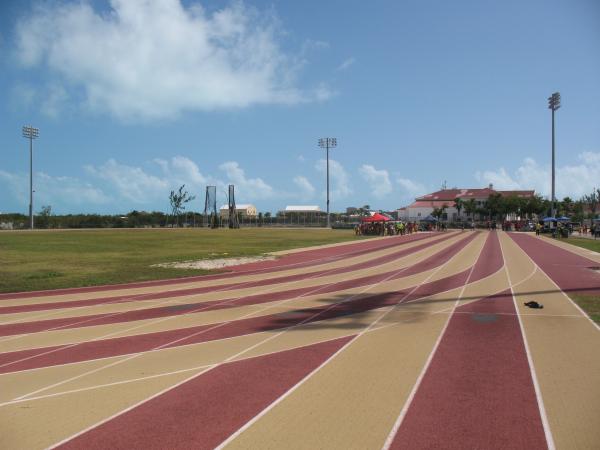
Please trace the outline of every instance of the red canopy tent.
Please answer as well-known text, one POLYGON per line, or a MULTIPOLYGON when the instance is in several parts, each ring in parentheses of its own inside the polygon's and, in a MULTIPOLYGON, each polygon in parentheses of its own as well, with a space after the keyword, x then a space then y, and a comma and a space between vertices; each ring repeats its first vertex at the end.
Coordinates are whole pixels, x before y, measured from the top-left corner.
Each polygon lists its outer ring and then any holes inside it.
POLYGON ((362 222, 372 223, 373 222, 386 222, 391 220, 390 218, 384 215, 379 213, 376 213, 371 216, 365 217, 362 220, 362 222))

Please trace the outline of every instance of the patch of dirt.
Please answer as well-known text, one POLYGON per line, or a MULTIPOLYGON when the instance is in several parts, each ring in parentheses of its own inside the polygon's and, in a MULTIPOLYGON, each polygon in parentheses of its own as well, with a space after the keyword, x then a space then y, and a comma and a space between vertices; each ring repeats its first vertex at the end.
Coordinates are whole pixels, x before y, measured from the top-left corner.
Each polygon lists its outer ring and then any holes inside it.
POLYGON ((254 257, 243 257, 231 258, 209 259, 190 261, 156 264, 155 264, 150 267, 174 268, 183 269, 202 269, 207 270, 218 269, 231 266, 235 266, 245 264, 256 262, 272 260, 277 258, 273 256, 258 256, 254 257))

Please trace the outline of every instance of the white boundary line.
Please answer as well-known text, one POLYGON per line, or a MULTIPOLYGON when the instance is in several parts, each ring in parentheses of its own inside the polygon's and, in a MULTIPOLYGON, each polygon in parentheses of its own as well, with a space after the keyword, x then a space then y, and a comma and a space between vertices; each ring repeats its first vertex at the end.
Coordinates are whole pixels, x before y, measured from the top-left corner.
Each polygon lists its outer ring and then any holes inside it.
MULTIPOLYGON (((39 393, 45 391, 86 376, 137 358, 145 354, 145 352, 138 352, 108 364, 104 366, 93 369, 83 373, 17 397, 13 400, 22 400, 39 393)), ((268 306, 258 311, 252 311, 245 315, 234 320, 220 323, 214 326, 158 346, 149 351, 153 351, 168 347, 180 341, 189 339, 197 335, 205 333, 228 324, 255 314, 275 307, 287 302, 300 298, 320 290, 324 287, 320 286, 314 290, 291 299, 284 300, 274 305, 268 306)), ((392 279, 411 266, 407 266, 392 273, 382 280, 374 284, 368 285, 361 291, 332 304, 326 309, 315 315, 317 316, 327 311, 337 305, 351 300, 359 296, 378 285, 392 279)), ((265 342, 278 336, 289 329, 289 326, 282 331, 255 345, 247 349, 246 352, 265 342)), ((302 325, 306 321, 303 321, 291 327, 302 325)), ((454 243, 460 242, 465 239, 460 239, 454 243)), ((323 286, 339 283, 335 282, 323 286)), ((171 318, 180 316, 168 316, 171 318)), ((74 345, 66 348, 72 348, 74 345)), ((311 316, 308 320, 315 316, 311 316)))
MULTIPOLYGON (((540 272, 544 274, 549 281, 557 288, 559 292, 563 294, 571 303, 596 329, 600 331, 600 325, 594 322, 585 311, 564 292, 560 287, 535 261, 532 257, 528 255, 526 251, 520 246, 518 242, 513 239, 509 234, 508 236, 512 242, 525 254, 540 272)), ((580 255, 576 256, 584 257, 580 255)), ((562 250, 569 251, 564 249, 562 250)))
MULTIPOLYGON (((425 279, 399 300, 396 304, 386 308, 387 310, 376 319, 325 361, 285 393, 269 405, 221 443, 215 450, 221 450, 235 439, 290 395, 322 368, 326 365, 358 339, 374 327, 377 323, 398 306, 402 304, 402 300, 409 296, 429 280, 443 268, 456 258, 466 247, 460 250, 447 261, 439 267, 425 279)), ((467 245, 476 241, 474 239, 467 245)))
MULTIPOLYGON (((55 368, 75 364, 79 364, 117 358, 122 356, 135 355, 139 356, 145 354, 159 351, 163 348, 158 348, 139 352, 137 352, 125 355, 119 355, 90 359, 83 361, 79 361, 60 364, 49 366, 37 367, 11 372, 0 373, 0 377, 7 375, 13 375, 20 373, 55 368)), ((181 345, 173 348, 180 348, 188 346, 199 345, 210 343, 215 341, 206 341, 202 342, 181 345)), ((241 335, 237 335, 219 339, 221 341, 238 338, 243 336, 247 336, 250 334, 245 334, 241 335)), ((411 300, 402 304, 406 304, 425 299, 432 296, 428 296, 411 300)), ((296 298, 284 300, 285 302, 293 300, 301 297, 294 297, 296 298)), ((438 295, 451 290, 447 290, 434 294, 438 295)), ((238 320, 240 318, 224 323, 225 324, 238 320)), ((336 303, 337 304, 343 303, 346 299, 336 303)), ((372 285, 364 285, 368 287, 372 285)), ((279 307, 282 305, 274 305, 279 307)), ((211 330, 203 330, 207 332, 211 330)), ((403 268, 404 271, 407 268, 403 268)), ((387 280, 383 280, 384 283, 387 280)), ((216 325, 222 324, 220 323, 216 325)))
MULTIPOLYGON (((467 278, 456 300, 449 313, 446 321, 436 340, 432 349, 428 356, 426 361, 415 382, 399 414, 382 447, 382 450, 388 450, 391 446, 396 435, 411 405, 424 377, 428 370, 436 352, 443 338, 456 309, 462 297, 472 275, 474 269, 485 247, 485 241, 484 245, 481 249, 474 264, 470 270, 467 278)), ((486 242, 490 235, 488 234, 486 242)))
MULTIPOLYGON (((152 325, 166 321, 176 317, 180 317, 185 316, 203 311, 211 307, 223 305, 245 298, 247 295, 237 296, 220 300, 206 301, 198 303, 198 308, 188 311, 184 314, 178 315, 172 315, 163 317, 151 322, 121 331, 126 332, 152 325), (206 302, 211 302, 207 306, 206 302)), ((5 339, 0 338, 0 344, 2 343, 40 333, 65 329, 71 329, 72 325, 75 325, 93 320, 120 315, 133 311, 141 311, 148 308, 137 308, 137 309, 107 313, 104 316, 86 319, 79 322, 74 323, 39 331, 29 333, 25 333, 11 336, 6 336, 5 339)), ((293 285, 293 284, 326 276, 331 272, 348 266, 342 266, 329 269, 298 280, 289 281, 281 283, 271 283, 265 286, 270 288, 252 294, 253 296, 265 294, 274 290, 279 286, 283 284, 293 285)), ((258 281, 256 280, 250 280, 245 282, 239 283, 241 285, 233 289, 228 289, 230 285, 217 285, 214 290, 208 292, 195 295, 195 297, 201 297, 205 294, 211 294, 218 292, 230 291, 235 294, 235 292, 241 289, 248 289, 245 285, 258 281)), ((99 307, 112 304, 146 302, 156 302, 160 299, 144 300, 136 299, 129 302, 121 299, 97 305, 90 305, 93 307, 99 307)), ((151 308, 158 307, 161 305, 172 303, 179 303, 183 300, 177 297, 171 297, 167 300, 151 305, 151 308)), ((431 245, 443 244, 445 242, 449 242, 453 235, 438 239, 434 239, 431 245)), ((373 271, 380 266, 375 265, 360 270, 366 275, 373 271)), ((402 259, 412 256, 429 248, 424 248, 403 256, 402 259)), ((90 341, 100 340, 109 337, 114 334, 118 334, 122 332, 117 332, 101 336, 90 341)), ((4 323, 0 325, 6 325, 14 323, 26 323, 30 320, 20 320, 18 321, 4 323)), ((54 312, 45 314, 42 316, 34 316, 34 318, 44 317, 49 315, 56 314, 55 310, 54 312)), ((86 308, 91 306, 72 307, 72 309, 86 308)), ((325 287, 329 286, 338 282, 321 285, 325 287)), ((423 240, 427 241, 427 239, 421 239, 413 242, 419 242, 423 240)), ((372 258, 364 262, 368 262, 376 258, 372 258)), ((393 263, 391 262, 386 263, 387 266, 393 263)), ((100 324, 99 326, 112 324, 100 324)), ((194 296, 194 294, 190 294, 187 296, 194 296)), ((354 272, 351 270, 346 273, 354 272)), ((68 343, 61 345, 70 345, 68 343)), ((390 247, 385 250, 390 250, 390 247)), ((277 281, 277 278, 272 279, 277 281)), ((73 344, 80 344, 78 343, 70 343, 73 344)), ((397 251, 402 251, 402 249, 397 251)), ((407 248, 411 249, 412 247, 407 248)))
MULTIPOLYGON (((90 340, 68 344, 63 344, 57 348, 21 359, 0 365, 2 367, 12 365, 24 361, 60 351, 66 350, 88 342, 100 341, 113 336, 160 323, 203 311, 207 306, 176 316, 167 316, 148 323, 139 324, 124 330, 118 330, 113 332, 90 340)), ((205 333, 238 320, 244 319, 282 305, 282 304, 317 293, 325 288, 347 280, 341 280, 317 286, 312 291, 306 292, 295 297, 274 302, 270 302, 264 308, 254 311, 232 320, 218 323, 213 326, 189 335, 161 345, 148 351, 157 350, 166 347, 183 340, 189 339, 197 335, 205 333)), ((388 277, 374 284, 366 285, 369 289, 383 282, 387 281, 403 271, 408 269, 411 265, 407 265, 398 271, 394 272, 388 277)), ((451 243, 439 251, 442 251, 464 239, 459 239, 454 242, 451 239, 442 241, 442 243, 451 243)), ((291 282, 289 284, 298 283, 317 278, 326 274, 320 274, 304 279, 291 282)), ((276 289, 278 285, 270 285, 270 288, 253 295, 265 294, 276 289)), ((228 299, 218 304, 224 304, 243 298, 243 295, 232 299, 228 299)), ((144 352, 132 353, 132 358, 127 358, 121 361, 125 362, 144 353, 144 352)), ((405 256, 408 257, 428 249, 426 248, 405 256)), ((377 268, 376 266, 368 270, 373 271, 377 268)), ((333 268, 326 272, 337 270, 337 268, 333 268)), ((188 328, 192 328, 204 325, 196 325, 188 328)), ((95 368, 94 372, 100 370, 95 368)), ((121 336, 128 337, 132 335, 121 336)), ((209 326, 212 324, 205 324, 209 326)))
MULTIPOLYGON (((210 274, 160 280, 152 280, 119 284, 114 284, 82 287, 91 289, 81 292, 65 292, 58 294, 40 295, 29 297, 1 298, 1 295, 23 294, 23 292, 4 293, 0 293, 0 307, 3 301, 19 300, 25 298, 41 298, 53 296, 80 294, 81 293, 94 293, 109 292, 117 290, 138 289, 142 289, 155 287, 185 284, 199 283, 206 281, 234 278, 244 276, 259 275, 262 273, 273 269, 275 267, 266 267, 268 268, 252 269, 247 271, 233 272, 227 272, 219 274, 210 274), (106 289, 94 290, 94 288, 107 288, 108 286, 115 289, 106 289), (220 275, 226 275, 219 278, 214 278, 220 275), (169 282, 164 284, 157 283, 155 282, 169 282), (132 284, 139 285, 130 287, 132 284)), ((309 267, 316 264, 324 264, 353 256, 363 251, 355 249, 346 253, 293 263, 276 266, 277 270, 272 273, 280 272, 279 268, 286 267, 292 267, 305 264, 309 267)), ((388 242, 392 239, 376 239, 372 240, 368 239, 357 241, 341 242, 339 246, 349 245, 349 246, 382 241, 388 242)), ((437 234, 431 234, 419 239, 414 239, 406 242, 397 236, 390 237, 395 240, 401 240, 400 244, 416 242, 438 236, 437 234)), ((31 291, 30 294, 47 293, 63 290, 76 290, 82 288, 59 288, 61 289, 51 290, 31 291)), ((393 247, 393 243, 388 246, 377 247, 372 251, 379 251, 386 250, 393 247)), ((299 253, 312 251, 317 249, 308 247, 303 250, 297 248, 295 254, 299 253)), ((424 233, 419 233, 414 236, 420 236, 424 233)), ((135 295, 145 295, 144 293, 140 293, 135 295)))
MULTIPOLYGON (((534 365, 525 331, 514 292, 502 245, 502 241, 500 241, 500 245, 507 278, 509 284, 515 310, 517 312, 517 316, 523 342, 526 353, 531 376, 534 387, 540 415, 543 427, 547 445, 549 450, 555 450, 555 445, 549 423, 544 404, 542 395, 534 365)), ((513 240, 508 234, 504 232, 504 238, 513 240)), ((532 260, 534 264, 536 263, 532 260)))
MULTIPOLYGON (((221 365, 234 359, 261 344, 260 342, 233 355, 223 361, 218 363, 199 373, 185 379, 178 383, 160 391, 157 393, 134 404, 129 407, 110 416, 49 447, 49 449, 53 449, 117 417, 143 404, 148 402, 161 395, 172 390, 189 381, 221 365)), ((295 386, 292 389, 302 383, 317 370, 322 367, 336 355, 338 354, 350 344, 359 336, 364 334, 364 329, 360 334, 353 338, 346 344, 295 386)), ((421 284, 415 287, 416 290, 419 287, 436 273, 440 270, 456 257, 461 251, 459 252, 442 265, 434 272, 427 277, 421 284)), ((276 335, 280 335, 310 320, 314 315, 303 321, 285 329, 276 335)), ((367 329, 371 327, 387 314, 394 307, 391 307, 375 321, 371 323, 367 329)), ((339 303, 334 304, 314 316, 320 315, 339 303)), ((265 342, 275 337, 271 336, 263 341, 265 342)), ((406 269, 404 267, 401 271, 406 269)), ((370 286, 373 287, 378 284, 370 286)))

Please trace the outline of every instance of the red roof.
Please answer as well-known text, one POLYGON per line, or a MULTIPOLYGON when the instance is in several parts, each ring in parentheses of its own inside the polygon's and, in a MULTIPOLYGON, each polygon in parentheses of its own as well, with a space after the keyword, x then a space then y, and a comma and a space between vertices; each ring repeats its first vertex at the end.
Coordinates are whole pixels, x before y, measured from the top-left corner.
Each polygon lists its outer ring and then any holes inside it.
POLYGON ((445 200, 443 201, 425 201, 417 200, 412 204, 407 207, 410 208, 440 208, 444 206, 449 207, 450 207, 454 206, 454 202, 445 200))
POLYGON ((502 191, 491 189, 488 187, 485 188, 477 189, 446 189, 438 191, 416 198, 417 201, 448 201, 453 203, 456 198, 467 199, 473 198, 486 199, 493 194, 498 193, 505 197, 512 196, 523 197, 528 198, 533 196, 535 192, 534 190, 522 190, 502 191))

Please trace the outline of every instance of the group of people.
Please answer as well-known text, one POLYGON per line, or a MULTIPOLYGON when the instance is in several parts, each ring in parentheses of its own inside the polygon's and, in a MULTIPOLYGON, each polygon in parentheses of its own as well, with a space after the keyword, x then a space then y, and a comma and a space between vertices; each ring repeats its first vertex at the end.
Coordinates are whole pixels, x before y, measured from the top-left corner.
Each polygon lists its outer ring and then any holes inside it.
POLYGON ((391 221, 387 222, 373 222, 369 223, 365 222, 355 226, 355 235, 378 235, 382 236, 387 235, 402 235, 416 233, 418 230, 418 226, 416 222, 404 222, 398 221, 396 222, 391 221))

